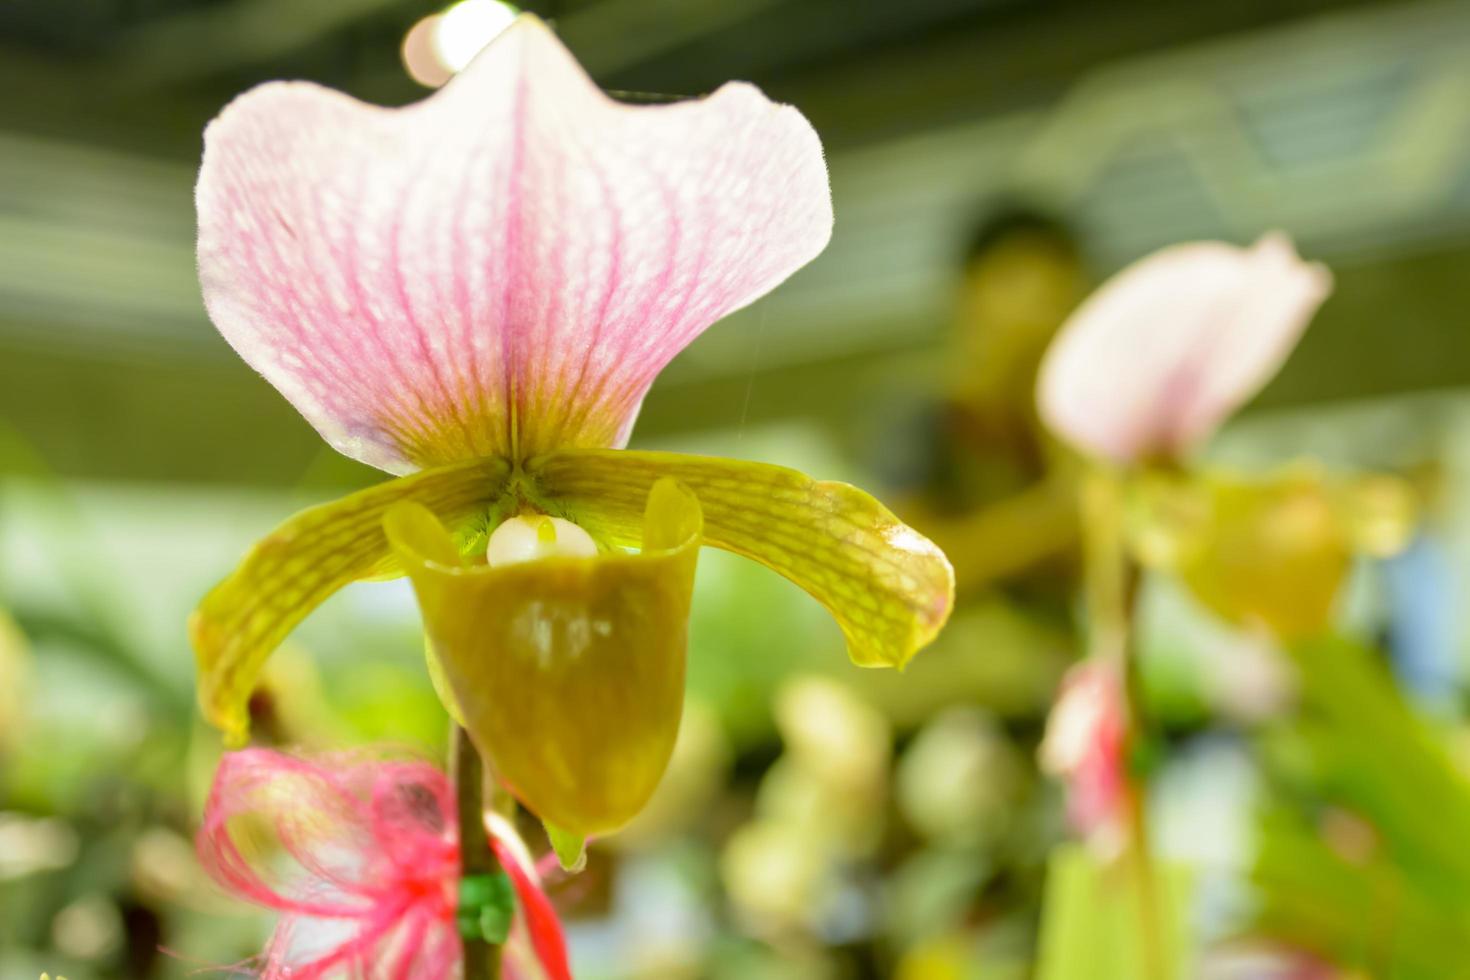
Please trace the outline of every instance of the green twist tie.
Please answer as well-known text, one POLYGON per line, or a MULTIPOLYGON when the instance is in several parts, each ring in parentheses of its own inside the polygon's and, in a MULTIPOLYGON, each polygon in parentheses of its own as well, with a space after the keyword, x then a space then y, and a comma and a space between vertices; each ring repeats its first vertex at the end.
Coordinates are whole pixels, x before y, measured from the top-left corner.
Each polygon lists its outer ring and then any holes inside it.
POLYGON ((510 878, 502 869, 495 872, 465 876, 460 880, 457 919, 459 933, 464 938, 499 945, 506 943, 515 913, 515 894, 510 878))

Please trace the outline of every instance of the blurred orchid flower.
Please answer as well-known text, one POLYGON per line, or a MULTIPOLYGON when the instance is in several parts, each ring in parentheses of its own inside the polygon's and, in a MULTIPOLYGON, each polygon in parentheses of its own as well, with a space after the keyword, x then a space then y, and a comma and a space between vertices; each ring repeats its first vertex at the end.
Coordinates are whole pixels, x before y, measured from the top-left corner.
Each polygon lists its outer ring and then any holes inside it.
POLYGON ((1066 788, 1068 817, 1075 830, 1100 847, 1110 849, 1122 843, 1126 787, 1127 707, 1120 661, 1115 658, 1096 656, 1073 666, 1064 677, 1048 719, 1039 754, 1042 769, 1061 780, 1066 788))
POLYGON ((711 544, 765 563, 822 601, 843 628, 852 660, 865 666, 901 666, 939 631, 952 605, 953 573, 941 552, 864 492, 771 465, 621 449, 658 371, 711 323, 765 294, 821 251, 831 234, 832 208, 820 141, 804 117, 734 83, 701 100, 637 108, 607 99, 539 20, 522 16, 459 76, 425 101, 396 111, 369 106, 308 83, 268 83, 235 100, 207 129, 198 193, 200 274, 207 308, 220 333, 342 453, 403 477, 295 516, 258 544, 236 571, 204 599, 191 622, 204 713, 238 742, 246 732, 245 704, 263 660, 308 612, 341 586, 366 577, 412 576, 446 699, 506 784, 547 821, 579 835, 615 830, 647 800, 669 759, 682 701, 686 622, 697 547, 711 544))
MULTIPOLYGON (((467 890, 461 887, 459 841, 454 793, 446 775, 428 763, 349 756, 308 760, 260 748, 226 754, 217 771, 196 845, 204 869, 230 894, 283 914, 263 956, 263 980, 320 980, 336 976, 429 980, 448 980, 459 975, 467 890)), ((524 846, 505 825, 490 840, 513 888, 518 912, 505 950, 504 971, 508 978, 559 980, 570 977, 563 933, 552 905, 543 892, 524 846)))
POLYGON ((1187 243, 1163 249, 1124 269, 1095 292, 1069 319, 1047 353, 1039 375, 1038 400, 1042 418, 1055 433, 1086 454, 1119 463, 1180 456, 1206 438, 1275 375, 1331 288, 1331 275, 1323 265, 1301 261, 1286 235, 1272 232, 1247 249, 1216 242, 1187 243))
POLYGON ((1207 472, 1195 477, 1163 472, 1146 474, 1134 483, 1125 530, 1131 553, 1145 567, 1173 572, 1203 605, 1235 626, 1264 629, 1268 635, 1289 643, 1322 634, 1333 624, 1339 594, 1357 555, 1388 558, 1405 548, 1419 515, 1412 490, 1400 478, 1377 475, 1335 477, 1304 461, 1258 477, 1226 472, 1207 472))

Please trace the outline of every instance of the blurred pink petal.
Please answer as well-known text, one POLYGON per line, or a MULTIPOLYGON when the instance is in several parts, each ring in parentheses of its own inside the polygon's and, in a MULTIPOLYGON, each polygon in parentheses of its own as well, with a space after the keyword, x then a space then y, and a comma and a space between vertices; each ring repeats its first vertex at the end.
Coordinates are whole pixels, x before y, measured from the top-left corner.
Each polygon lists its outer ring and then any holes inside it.
POLYGON ((1094 658, 1076 665, 1065 674, 1049 718, 1040 751, 1041 768, 1062 780, 1066 787, 1069 818, 1077 831, 1090 839, 1121 840, 1125 783, 1124 756, 1127 740, 1126 701, 1120 667, 1116 661, 1094 658))
POLYGON ((749 84, 728 84, 707 98, 662 106, 629 106, 606 98, 540 20, 523 16, 447 86, 418 104, 395 110, 369 106, 310 83, 269 83, 239 97, 208 127, 198 191, 200 276, 209 313, 226 340, 289 399, 336 449, 392 473, 492 453, 523 458, 555 448, 621 446, 656 373, 707 326, 772 289, 826 246, 832 224, 830 194, 819 139, 800 112, 770 102, 749 84))
MULTIPOLYGON (((197 841, 198 855, 206 871, 232 895, 283 913, 263 957, 265 980, 323 980, 333 977, 445 980, 458 975, 461 947, 456 921, 460 871, 455 802, 447 776, 428 763, 343 755, 312 761, 268 750, 253 749, 227 754, 218 768, 197 841)), ((498 837, 491 840, 517 891, 518 916, 511 943, 530 946, 519 958, 536 963, 549 980, 570 978, 562 933, 554 911, 538 884, 535 871, 498 837)))
POLYGON ((1191 243, 1166 248, 1128 267, 1103 285, 1066 323, 1043 362, 1038 387, 1039 408, 1045 421, 1058 435, 1090 455, 1121 462, 1181 454, 1210 436, 1224 420, 1275 375, 1331 288, 1331 274, 1320 264, 1302 262, 1286 235, 1272 232, 1247 249, 1216 242, 1191 243))

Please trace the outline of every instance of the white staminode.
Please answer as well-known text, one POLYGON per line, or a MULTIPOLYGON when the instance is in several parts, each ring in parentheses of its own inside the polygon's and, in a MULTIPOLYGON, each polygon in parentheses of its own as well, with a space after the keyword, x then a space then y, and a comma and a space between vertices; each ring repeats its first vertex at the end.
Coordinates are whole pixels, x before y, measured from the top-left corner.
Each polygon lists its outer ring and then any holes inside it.
POLYGON ((586 531, 569 521, 560 518, 542 515, 521 515, 506 519, 489 537, 486 554, 487 563, 492 566, 506 565, 554 556, 567 557, 594 557, 597 552, 596 545, 586 531))

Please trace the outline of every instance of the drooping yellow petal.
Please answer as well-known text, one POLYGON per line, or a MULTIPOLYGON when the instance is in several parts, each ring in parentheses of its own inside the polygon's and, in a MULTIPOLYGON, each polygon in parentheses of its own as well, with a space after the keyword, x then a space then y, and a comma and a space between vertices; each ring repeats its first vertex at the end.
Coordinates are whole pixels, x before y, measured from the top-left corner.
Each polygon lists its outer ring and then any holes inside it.
POLYGON ((414 584, 428 633, 465 724, 478 749, 492 762, 498 778, 543 820, 572 836, 587 836, 616 830, 640 810, 658 784, 672 751, 683 703, 687 623, 701 530, 700 504, 691 492, 670 479, 646 488, 640 554, 612 553, 583 558, 556 556, 498 566, 459 562, 442 525, 426 509, 407 502, 389 512, 384 527, 400 562, 414 584))
POLYGON ((954 581, 951 565, 937 546, 900 521, 869 494, 847 484, 816 481, 797 471, 767 464, 660 452, 590 450, 566 450, 529 460, 525 473, 547 507, 561 507, 597 538, 624 545, 636 542, 643 499, 660 477, 673 476, 695 493, 704 512, 704 542, 759 561, 805 589, 832 612, 845 634, 851 659, 860 666, 903 666, 944 625, 953 603, 954 581))
POLYGON ((254 546, 234 572, 205 597, 190 619, 190 634, 198 666, 199 698, 204 715, 236 744, 244 739, 248 728, 247 703, 262 663, 293 627, 333 592, 352 581, 395 572, 396 567, 382 529, 383 516, 393 505, 411 499, 456 528, 483 514, 506 493, 511 466, 506 460, 487 458, 449 465, 393 480, 299 513, 254 546))

